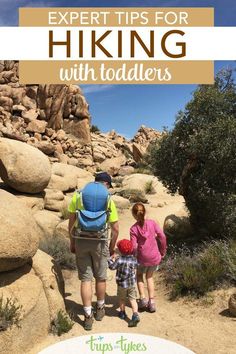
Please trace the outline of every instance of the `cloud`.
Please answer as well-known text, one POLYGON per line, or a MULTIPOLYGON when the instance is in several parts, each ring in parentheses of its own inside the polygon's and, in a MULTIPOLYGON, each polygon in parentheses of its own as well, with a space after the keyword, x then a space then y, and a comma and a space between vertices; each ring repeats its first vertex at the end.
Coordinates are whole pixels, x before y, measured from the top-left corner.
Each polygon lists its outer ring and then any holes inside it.
POLYGON ((82 90, 84 94, 88 94, 97 92, 106 91, 113 89, 116 86, 114 85, 80 85, 80 87, 82 90))

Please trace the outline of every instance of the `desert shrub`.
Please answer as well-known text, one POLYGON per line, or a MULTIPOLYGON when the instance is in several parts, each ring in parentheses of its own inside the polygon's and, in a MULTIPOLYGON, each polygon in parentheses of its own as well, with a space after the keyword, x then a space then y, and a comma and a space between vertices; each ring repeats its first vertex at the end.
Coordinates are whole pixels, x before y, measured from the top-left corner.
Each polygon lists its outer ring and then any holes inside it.
POLYGON ((6 330, 12 326, 16 324, 19 328, 19 324, 22 312, 22 306, 18 304, 17 300, 12 298, 6 298, 6 300, 4 300, 3 295, 1 295, 0 300, 0 331, 2 331, 6 330))
POLYGON ((57 317, 52 321, 51 326, 51 332, 59 336, 63 334, 64 333, 66 333, 71 330, 74 324, 69 315, 65 312, 61 310, 57 313, 57 317))
POLYGON ((123 182, 123 179, 125 178, 121 177, 113 177, 113 184, 115 184, 115 187, 121 187, 123 182))
POLYGON ((153 185, 153 181, 151 179, 149 182, 148 180, 145 184, 144 189, 145 194, 155 194, 155 190, 153 185))
POLYGON ((62 219, 66 220, 69 219, 70 215, 70 212, 69 212, 67 207, 66 206, 61 209, 61 213, 62 219))
POLYGON ((122 152, 126 159, 128 159, 132 158, 132 156, 130 152, 128 150, 124 149, 123 148, 122 152))
POLYGON ((92 125, 90 129, 91 132, 94 133, 99 133, 100 131, 100 130, 96 125, 92 125))
POLYGON ((190 220, 198 237, 210 236, 215 238, 228 237, 236 237, 236 181, 235 177, 236 165, 236 146, 235 142, 236 130, 236 90, 231 71, 223 71, 218 74, 213 85, 200 85, 194 93, 191 101, 186 105, 185 110, 177 115, 174 129, 168 132, 157 142, 152 147, 150 154, 150 162, 153 172, 173 194, 178 192, 184 196, 186 204, 190 212, 190 220))
POLYGON ((199 250, 197 250, 192 253, 189 249, 184 249, 168 257, 163 266, 164 274, 167 283, 170 287, 170 297, 173 299, 182 295, 190 295, 201 296, 220 285, 236 283, 236 246, 234 242, 218 241, 213 241, 209 244, 204 243, 199 250))
POLYGON ((100 166, 96 166, 96 172, 99 173, 97 172, 102 172, 103 171, 101 167, 100 166))
POLYGON ((50 238, 44 239, 40 241, 39 248, 43 251, 48 254, 55 259, 56 262, 64 269, 76 269, 75 255, 70 252, 69 241, 68 239, 61 237, 52 237, 50 238))
POLYGON ((146 174, 151 175, 154 173, 146 166, 142 166, 144 167, 135 167, 134 171, 131 173, 133 174, 137 173, 142 174, 146 174))

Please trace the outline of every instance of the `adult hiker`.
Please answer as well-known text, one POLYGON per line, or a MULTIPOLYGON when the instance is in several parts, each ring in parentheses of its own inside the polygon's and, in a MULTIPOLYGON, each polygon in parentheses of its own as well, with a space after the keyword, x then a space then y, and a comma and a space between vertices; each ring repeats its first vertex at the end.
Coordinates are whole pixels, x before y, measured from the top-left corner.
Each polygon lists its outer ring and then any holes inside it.
POLYGON ((69 224, 70 246, 71 252, 76 254, 76 260, 79 278, 81 281, 81 295, 84 312, 84 326, 85 330, 91 330, 94 319, 101 321, 105 314, 105 299, 107 272, 108 265, 107 261, 109 256, 113 255, 119 231, 118 218, 116 207, 114 202, 110 197, 108 189, 113 187, 110 175, 104 171, 95 175, 95 182, 88 183, 81 192, 75 192, 69 205, 68 210, 70 213, 69 224), (95 311, 93 314, 92 303, 92 281, 95 277, 95 285, 97 300, 95 311), (108 240, 108 226, 110 226, 110 243, 108 240))

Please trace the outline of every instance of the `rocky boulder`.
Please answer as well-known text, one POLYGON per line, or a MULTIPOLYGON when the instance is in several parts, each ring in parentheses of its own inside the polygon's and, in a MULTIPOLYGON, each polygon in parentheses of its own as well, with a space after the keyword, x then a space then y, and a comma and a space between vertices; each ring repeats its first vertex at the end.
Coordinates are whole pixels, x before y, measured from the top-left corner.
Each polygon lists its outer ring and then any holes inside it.
POLYGON ((143 203, 148 203, 148 200, 145 195, 141 190, 137 189, 131 189, 133 188, 129 189, 119 190, 118 195, 124 198, 129 200, 132 203, 140 202, 143 203))
POLYGON ((0 190, 0 233, 1 237, 0 254, 0 272, 7 271, 18 268, 25 264, 28 260, 34 256, 38 248, 39 238, 39 230, 35 222, 30 209, 26 207, 23 203, 14 196, 4 190, 0 190))
POLYGON ((39 211, 34 214, 34 218, 40 230, 40 235, 42 239, 53 237, 56 227, 60 222, 60 217, 52 212, 51 212, 47 210, 43 210, 39 211))
POLYGON ((51 176, 51 167, 48 158, 42 152, 27 144, 14 140, 4 138, 0 138, 0 175, 3 181, 8 185, 18 191, 28 193, 38 193, 44 190, 48 184, 51 176))
POLYGON ((68 224, 69 220, 64 220, 64 221, 59 223, 56 228, 54 233, 54 237, 64 238, 68 238, 69 240, 68 224))
POLYGON ((132 142, 138 144, 138 145, 143 147, 146 150, 150 143, 151 142, 161 138, 162 135, 163 134, 152 128, 147 127, 144 125, 142 125, 137 132, 132 140, 132 142))
POLYGON ((146 127, 147 126, 142 125, 134 137, 131 141, 133 143, 132 145, 132 149, 133 157, 136 162, 140 162, 143 158, 151 142, 161 138, 162 134, 154 129, 146 127))
POLYGON ((184 239, 190 237, 192 234, 192 229, 187 211, 183 209, 181 209, 174 214, 169 215, 165 218, 164 223, 163 229, 166 235, 175 239, 175 240, 180 239, 184 239))
POLYGON ((94 179, 93 175, 89 172, 75 166, 59 163, 54 163, 52 169, 52 176, 48 186, 48 188, 52 189, 56 189, 64 192, 67 191, 73 190, 77 188, 81 188, 81 184, 83 186, 88 182, 93 181, 94 179))
POLYGON ((122 210, 123 209, 129 209, 131 205, 129 200, 118 195, 113 195, 112 198, 113 202, 114 201, 117 208, 122 210))
POLYGON ((130 166, 122 166, 119 170, 118 174, 120 175, 118 176, 125 176, 130 175, 134 173, 134 167, 130 166))
POLYGON ((159 189, 162 185, 161 184, 156 177, 152 176, 153 175, 141 174, 138 173, 127 176, 125 176, 122 184, 123 188, 128 189, 132 188, 133 189, 138 189, 148 194, 150 192, 149 191, 153 193, 158 193, 159 189))
POLYGON ((4 300, 8 298, 17 301, 18 305, 23 306, 20 310, 20 327, 12 326, 10 330, 0 332, 0 341, 1 353, 28 353, 32 348, 32 343, 37 343, 45 339, 49 331, 51 322, 57 315, 60 310, 64 311, 65 309, 63 298, 63 282, 61 274, 54 260, 49 256, 39 250, 33 258, 32 262, 16 270, 2 273, 0 273, 0 283, 5 285, 0 289, 4 300))
POLYGON ((54 211, 62 211, 64 204, 64 195, 62 192, 62 191, 51 189, 45 189, 45 195, 44 199, 45 205, 45 209, 51 210, 54 211))
POLYGON ((126 163, 126 159, 123 154, 118 157, 112 158, 111 159, 107 159, 100 164, 100 167, 102 171, 106 171, 107 172, 112 176, 113 176, 117 175, 119 170, 120 170, 121 166, 125 164, 126 163))
POLYGON ((18 199, 24 203, 27 207, 31 209, 32 213, 34 213, 40 210, 43 210, 44 208, 44 202, 43 195, 36 195, 18 194, 20 195, 16 195, 18 199))
POLYGON ((229 299, 228 305, 229 307, 229 311, 232 316, 236 317, 236 293, 235 293, 231 295, 229 299))

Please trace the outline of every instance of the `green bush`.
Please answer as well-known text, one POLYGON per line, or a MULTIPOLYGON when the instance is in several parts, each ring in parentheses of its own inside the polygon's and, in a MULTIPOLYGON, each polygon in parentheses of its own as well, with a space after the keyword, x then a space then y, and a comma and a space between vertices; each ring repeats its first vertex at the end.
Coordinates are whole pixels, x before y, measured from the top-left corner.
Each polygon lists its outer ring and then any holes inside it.
POLYGON ((71 330, 74 324, 74 323, 71 319, 68 314, 61 310, 57 313, 57 317, 52 321, 51 325, 51 329, 52 333, 57 335, 60 336, 64 333, 66 333, 71 330))
POLYGON ((67 207, 66 206, 62 208, 61 211, 62 218, 65 220, 69 219, 70 215, 70 212, 69 212, 67 207))
POLYGON ((123 183, 123 179, 125 178, 121 177, 113 177, 113 185, 114 183, 116 188, 117 188, 121 187, 123 183))
POLYGON ((100 131, 100 130, 96 125, 92 125, 90 129, 91 132, 94 133, 99 133, 100 131))
POLYGON ((223 71, 218 74, 213 85, 200 85, 193 94, 193 98, 186 106, 184 112, 179 112, 174 129, 166 133, 161 140, 152 146, 150 154, 150 162, 154 173, 172 193, 178 192, 184 196, 186 204, 190 212, 190 220, 198 237, 210 236, 215 238, 228 237, 236 237, 236 181, 235 177, 236 165, 236 146, 235 142, 236 132, 236 90, 231 71, 223 71))
POLYGON ((39 246, 40 249, 54 258, 57 263, 64 269, 76 269, 76 265, 75 256, 70 251, 69 240, 62 237, 51 237, 53 238, 49 238, 41 240, 39 246))
POLYGON ((145 184, 144 190, 145 194, 155 194, 155 190, 153 185, 153 181, 151 179, 149 182, 148 180, 145 184))
POLYGON ((204 243, 200 250, 199 249, 192 254, 189 250, 183 249, 183 250, 171 255, 165 262, 163 266, 164 274, 167 283, 170 287, 170 297, 173 299, 182 295, 191 295, 202 296, 219 285, 236 283, 236 244, 233 242, 228 243, 225 241, 214 241, 209 244, 204 243))
POLYGON ((12 326, 16 324, 19 328, 19 323, 22 311, 22 306, 18 304, 17 300, 15 299, 10 298, 6 298, 6 300, 3 299, 3 294, 0 298, 0 331, 2 331, 6 330, 12 326))
POLYGON ((132 173, 133 174, 137 173, 141 174, 145 174, 152 175, 153 173, 147 166, 139 167, 137 166, 132 173))

